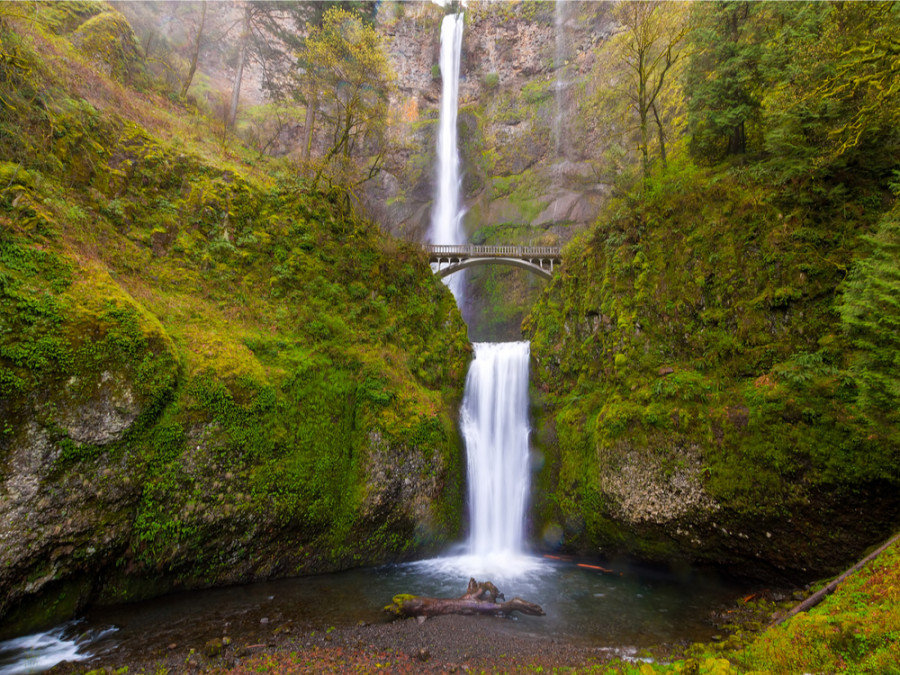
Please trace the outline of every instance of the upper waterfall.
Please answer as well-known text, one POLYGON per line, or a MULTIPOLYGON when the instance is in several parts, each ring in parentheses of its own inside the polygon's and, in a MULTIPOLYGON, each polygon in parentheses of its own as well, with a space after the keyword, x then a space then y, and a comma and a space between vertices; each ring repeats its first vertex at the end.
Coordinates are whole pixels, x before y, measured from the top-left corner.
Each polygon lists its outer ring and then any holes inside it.
MULTIPOLYGON (((437 244, 465 244, 465 235, 462 225, 463 210, 461 206, 461 176, 457 134, 457 121, 460 60, 464 22, 462 13, 446 15, 442 21, 441 36, 440 68, 442 76, 442 89, 437 147, 438 171, 436 196, 432 215, 430 242, 437 244)), ((445 280, 458 302, 461 298, 464 278, 462 274, 456 274, 445 280)))

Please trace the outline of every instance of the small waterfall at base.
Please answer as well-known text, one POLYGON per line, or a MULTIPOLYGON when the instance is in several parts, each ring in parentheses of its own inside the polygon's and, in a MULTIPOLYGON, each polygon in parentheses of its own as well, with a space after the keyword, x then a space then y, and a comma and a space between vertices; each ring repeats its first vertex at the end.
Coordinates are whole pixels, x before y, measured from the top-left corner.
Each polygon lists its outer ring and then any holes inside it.
MULTIPOLYGON (((445 16, 442 22, 441 36, 440 68, 442 76, 442 87, 437 147, 438 168, 436 197, 432 217, 430 238, 433 244, 459 245, 465 243, 465 234, 462 226, 463 210, 460 205, 461 197, 460 161, 457 138, 458 94, 463 28, 463 13, 445 16)), ((444 280, 460 304, 464 282, 464 272, 458 272, 444 280)))
POLYGON ((460 425, 466 451, 468 500, 470 524, 469 541, 455 555, 423 561, 417 565, 445 575, 456 575, 462 579, 473 576, 479 579, 523 581, 524 577, 551 572, 545 560, 526 553, 524 543, 525 520, 530 485, 529 418, 529 374, 530 342, 474 343, 474 357, 468 372, 460 415, 460 425))

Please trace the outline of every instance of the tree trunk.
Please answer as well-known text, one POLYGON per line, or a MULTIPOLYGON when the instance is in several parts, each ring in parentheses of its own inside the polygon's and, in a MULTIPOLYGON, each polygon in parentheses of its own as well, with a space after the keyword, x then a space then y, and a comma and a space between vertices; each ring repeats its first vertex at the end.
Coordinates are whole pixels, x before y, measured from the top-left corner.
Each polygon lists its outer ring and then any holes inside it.
POLYGON ((741 122, 733 127, 731 135, 729 139, 729 147, 728 151, 730 155, 744 154, 746 150, 746 138, 744 122, 741 122))
POLYGON ((648 119, 649 106, 647 102, 647 85, 646 81, 647 75, 644 69, 644 55, 642 51, 639 56, 638 69, 638 74, 639 82, 637 103, 640 123, 640 142, 642 173, 644 182, 649 182, 650 176, 650 168, 648 146, 648 119))
POLYGON ((470 579, 466 593, 458 598, 433 598, 404 595, 395 596, 392 604, 384 609, 398 616, 415 617, 427 617, 450 614, 472 615, 479 614, 499 616, 506 616, 516 611, 533 616, 543 616, 544 612, 540 606, 517 597, 498 604, 497 599, 506 600, 491 581, 480 582, 470 579))
POLYGON ((311 153, 311 149, 314 130, 317 102, 317 92, 313 91, 308 98, 306 111, 304 133, 304 142, 302 152, 302 159, 309 160, 311 153))
POLYGON ((662 165, 664 172, 667 168, 667 159, 664 128, 655 103, 654 102, 652 109, 656 123, 658 132, 658 137, 660 149, 660 156, 662 165))
POLYGON ((201 43, 207 8, 207 0, 203 0, 200 22, 197 31, 196 38, 189 71, 183 85, 181 92, 181 98, 185 98, 192 82, 193 77, 195 73, 199 57, 201 43))
POLYGON ((241 36, 241 41, 238 64, 236 71, 228 120, 228 126, 232 127, 236 120, 240 92, 242 81, 242 77, 247 48, 247 43, 249 38, 251 5, 248 1, 245 11, 241 36))

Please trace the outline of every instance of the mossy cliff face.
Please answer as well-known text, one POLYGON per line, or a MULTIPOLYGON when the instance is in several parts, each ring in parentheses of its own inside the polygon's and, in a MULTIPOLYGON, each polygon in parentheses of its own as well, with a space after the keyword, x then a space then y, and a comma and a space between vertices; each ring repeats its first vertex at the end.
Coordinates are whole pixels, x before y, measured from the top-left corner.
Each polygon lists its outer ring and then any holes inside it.
POLYGON ((839 286, 860 243, 859 234, 873 230, 877 214, 859 204, 798 206, 742 175, 708 177, 701 171, 680 168, 636 202, 618 204, 615 216, 567 249, 564 268, 532 311, 525 328, 532 342, 537 447, 543 459, 536 506, 536 533, 547 545, 607 554, 627 554, 668 562, 684 560, 722 565, 738 573, 792 579, 830 573, 894 528, 899 514, 896 424, 880 422, 861 407, 848 343, 836 309, 840 302, 839 286))
POLYGON ((9 17, 0 22, 0 50, 14 57, 3 61, 0 198, 0 633, 12 634, 68 616, 89 603, 129 600, 170 590, 332 570, 407 558, 435 550, 459 533, 463 481, 455 418, 471 347, 451 294, 432 275, 419 249, 396 241, 351 213, 344 193, 309 193, 304 183, 277 166, 269 177, 228 159, 212 160, 204 145, 186 149, 177 112, 146 92, 139 98, 114 81, 115 69, 98 69, 83 92, 68 88, 83 81, 64 68, 90 68, 72 55, 75 38, 57 37, 9 17), (165 141, 151 126, 174 136, 165 141))

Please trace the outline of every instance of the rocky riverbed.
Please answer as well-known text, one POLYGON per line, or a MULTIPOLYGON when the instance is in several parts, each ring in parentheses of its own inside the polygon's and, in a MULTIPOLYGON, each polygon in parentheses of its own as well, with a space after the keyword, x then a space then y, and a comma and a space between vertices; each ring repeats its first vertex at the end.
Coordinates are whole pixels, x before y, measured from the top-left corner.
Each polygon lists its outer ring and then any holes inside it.
POLYGON ((113 673, 127 665, 129 674, 169 672, 242 673, 272 672, 285 673, 367 673, 377 670, 394 673, 511 672, 534 672, 537 667, 590 667, 618 657, 635 658, 660 658, 678 645, 642 651, 588 646, 546 636, 515 634, 508 629, 512 620, 489 617, 439 616, 422 622, 413 619, 333 629, 288 623, 275 627, 263 624, 255 642, 214 639, 203 645, 172 644, 164 653, 150 653, 134 658, 123 659, 114 653, 89 661, 61 664, 50 671, 51 675, 72 675, 76 673, 113 673))
MULTIPOLYGON (((688 641, 661 644, 647 648, 599 646, 534 631, 515 630, 517 620, 484 616, 445 615, 422 620, 414 618, 337 627, 307 622, 261 619, 256 630, 242 631, 240 638, 219 637, 194 645, 190 639, 140 651, 110 649, 96 657, 76 663, 63 663, 50 670, 49 675, 104 675, 126 671, 130 675, 149 673, 209 673, 233 675, 264 672, 291 673, 405 673, 538 672, 566 668, 588 671, 617 659, 629 661, 667 661, 682 657, 690 645, 688 641)), ((765 590, 709 612, 705 620, 719 633, 713 635, 713 641, 727 640, 730 634, 752 635, 769 624, 772 617, 809 593, 765 590)))

